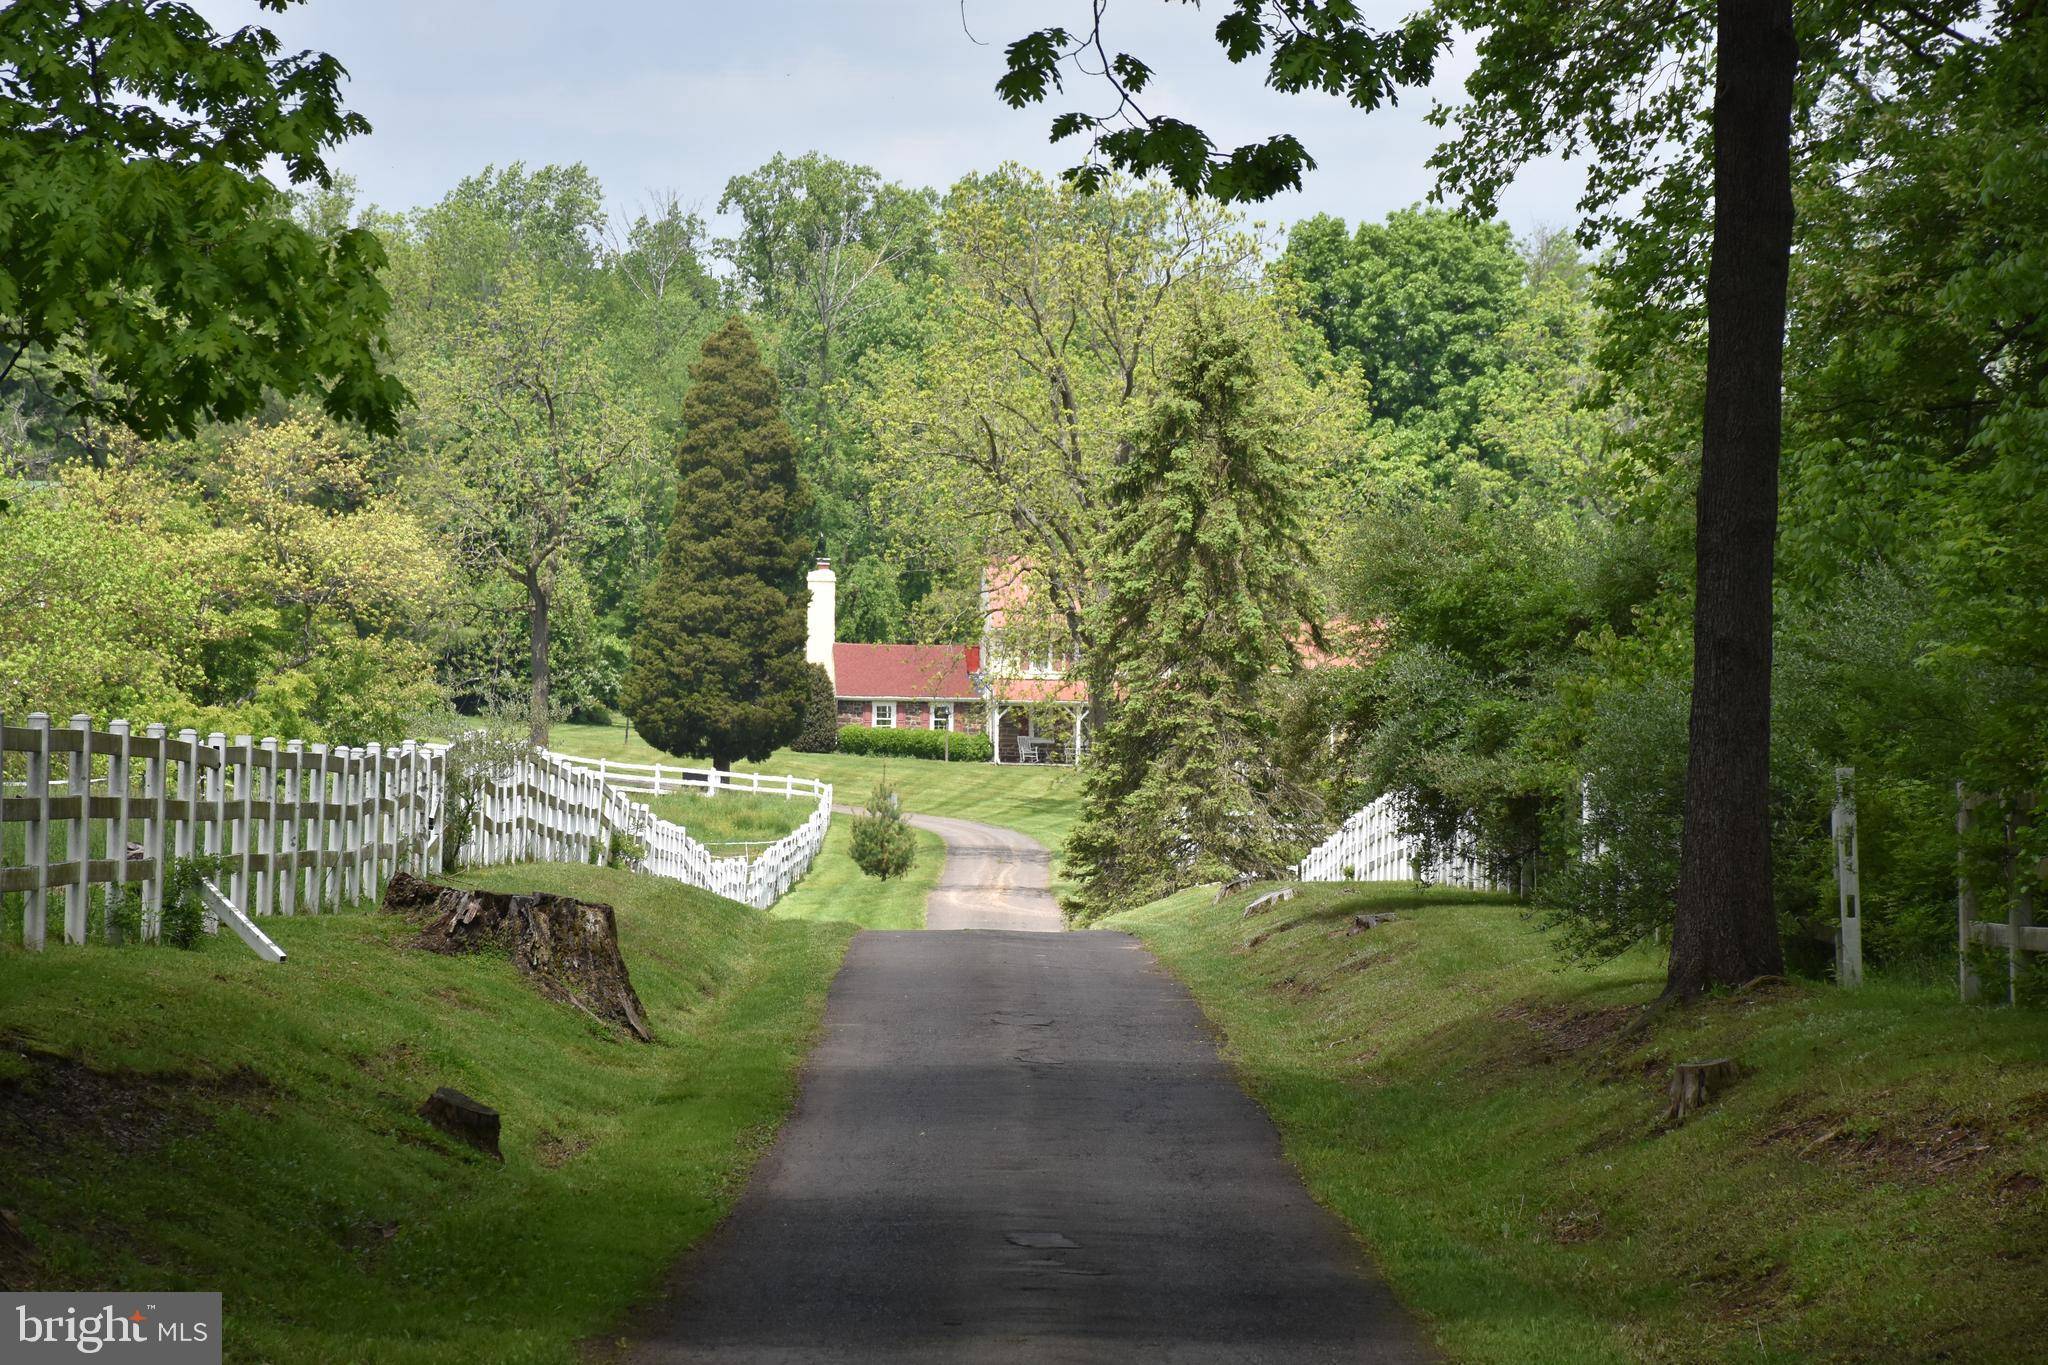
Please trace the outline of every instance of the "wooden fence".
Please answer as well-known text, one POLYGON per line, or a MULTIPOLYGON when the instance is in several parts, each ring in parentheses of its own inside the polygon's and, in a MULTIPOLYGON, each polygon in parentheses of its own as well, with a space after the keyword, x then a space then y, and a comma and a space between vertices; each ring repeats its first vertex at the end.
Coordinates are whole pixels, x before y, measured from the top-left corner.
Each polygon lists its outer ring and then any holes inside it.
POLYGON ((1402 831, 1393 795, 1381 796, 1347 818, 1343 825, 1296 866, 1295 876, 1303 882, 1409 880, 1490 890, 1507 889, 1479 860, 1463 855, 1426 859, 1421 841, 1402 831))
MULTIPOLYGON (((54 912, 66 943, 85 943, 97 901, 108 937, 118 934, 117 906, 134 896, 142 938, 160 938, 166 876, 177 859, 208 858, 218 871, 201 889, 212 916, 272 962, 284 956, 251 918, 319 912, 378 898, 395 871, 428 874, 441 868, 449 791, 448 746, 414 741, 355 747, 226 736, 111 720, 100 730, 83 714, 58 728, 45 713, 31 713, 19 727, 0 717, 0 892, 21 895, 24 946, 43 949, 54 912)), ((536 750, 484 787, 460 857, 470 866, 526 861, 603 861, 617 833, 641 844, 643 868, 765 910, 809 869, 823 843, 832 800, 831 785, 801 778, 748 776, 717 785, 814 801, 805 823, 754 858, 715 856, 683 827, 661 819, 626 792, 681 789, 702 771, 676 768, 647 784, 619 785, 596 765, 536 750)))
POLYGON ((247 923, 247 916, 330 909, 378 894, 395 869, 426 870, 437 853, 445 759, 437 748, 419 744, 352 747, 177 731, 153 723, 137 734, 127 721, 110 720, 102 731, 84 714, 58 729, 44 713, 31 713, 22 727, 0 724, 0 773, 13 755, 26 776, 0 787, 0 891, 24 896, 23 941, 29 948, 43 948, 54 903, 66 943, 84 943, 94 899, 101 901, 108 934, 116 933, 115 905, 134 891, 143 938, 158 938, 166 872, 174 859, 206 857, 219 865, 214 891, 232 907, 224 918, 265 957, 276 949, 247 923))

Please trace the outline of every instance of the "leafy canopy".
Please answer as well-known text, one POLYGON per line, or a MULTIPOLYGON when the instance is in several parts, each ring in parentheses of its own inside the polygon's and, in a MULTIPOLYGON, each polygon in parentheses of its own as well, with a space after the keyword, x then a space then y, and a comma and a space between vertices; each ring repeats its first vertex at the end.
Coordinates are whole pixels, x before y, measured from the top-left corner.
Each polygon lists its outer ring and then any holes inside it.
MULTIPOLYGON (((49 355, 52 387, 75 406, 146 436, 193 432, 201 419, 233 420, 256 412, 267 393, 316 394, 328 414, 390 432, 406 391, 381 365, 388 297, 377 275, 386 258, 376 236, 355 228, 324 238, 291 219, 287 198, 260 173, 266 159, 279 158, 294 184, 332 182, 324 157, 330 146, 369 127, 340 104, 341 64, 323 53, 280 56, 277 37, 255 25, 222 36, 188 5, 141 0, 18 0, 0 9, 0 380, 31 350, 49 355)), ((265 9, 281 13, 292 0, 259 0, 265 9)))

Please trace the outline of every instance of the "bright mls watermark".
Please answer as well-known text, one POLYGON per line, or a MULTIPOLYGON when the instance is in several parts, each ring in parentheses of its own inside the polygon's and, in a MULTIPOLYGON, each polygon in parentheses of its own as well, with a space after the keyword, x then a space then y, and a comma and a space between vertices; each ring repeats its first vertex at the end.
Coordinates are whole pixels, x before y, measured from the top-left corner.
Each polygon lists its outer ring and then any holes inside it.
POLYGON ((0 1359, 11 1365, 38 1365, 42 1362, 73 1361, 81 1356, 110 1361, 148 1361, 168 1365, 217 1365, 221 1360, 222 1305, 219 1293, 183 1292, 141 1293, 37 1293, 0 1293, 0 1351, 0 1359))

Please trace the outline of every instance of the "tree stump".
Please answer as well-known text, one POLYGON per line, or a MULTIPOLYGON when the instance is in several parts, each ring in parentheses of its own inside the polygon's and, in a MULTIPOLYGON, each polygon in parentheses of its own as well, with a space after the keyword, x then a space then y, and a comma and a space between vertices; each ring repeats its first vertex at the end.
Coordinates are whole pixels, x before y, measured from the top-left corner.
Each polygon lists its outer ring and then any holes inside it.
POLYGON ((651 1041, 643 1007, 633 987, 617 943, 613 908, 548 893, 504 893, 443 887, 400 873, 389 882, 383 909, 413 917, 432 916, 414 943, 423 950, 453 954, 494 947, 508 952, 517 967, 549 999, 572 1005, 602 1022, 624 1027, 642 1042, 651 1041))
POLYGON ((1265 894, 1249 902, 1240 919, 1248 919, 1293 899, 1296 891, 1291 887, 1285 887, 1265 894))
POLYGON ((1663 1120, 1674 1125, 1682 1123, 1688 1116, 1730 1085, 1742 1074, 1740 1064, 1731 1057, 1676 1064, 1669 1088, 1670 1103, 1663 1120))
POLYGON ((419 1107, 418 1114, 440 1130, 499 1160, 503 1160, 499 1145, 501 1122, 497 1111, 452 1088, 440 1087, 419 1107))

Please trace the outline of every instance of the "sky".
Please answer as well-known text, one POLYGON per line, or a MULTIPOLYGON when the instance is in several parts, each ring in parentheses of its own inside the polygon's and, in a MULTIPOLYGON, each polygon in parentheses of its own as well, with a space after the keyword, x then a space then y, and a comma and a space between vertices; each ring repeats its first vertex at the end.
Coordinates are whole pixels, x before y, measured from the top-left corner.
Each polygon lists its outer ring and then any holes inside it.
MULTIPOLYGON (((602 181, 615 211, 634 211, 651 191, 672 189, 714 221, 724 181, 781 153, 816 151, 877 168, 886 178, 943 189, 964 174, 1014 159, 1052 174, 1077 159, 1080 143, 1049 144, 1046 127, 1056 109, 1101 107, 1102 90, 1081 77, 1048 106, 1013 112, 993 95, 1007 42, 1039 26, 1086 26, 1087 0, 471 0, 309 0, 281 15, 263 13, 252 0, 192 0, 218 28, 263 22, 291 49, 331 52, 351 72, 344 98, 375 130, 340 147, 330 163, 357 180, 364 200, 392 210, 429 204, 485 164, 584 162, 602 181)), ((1230 65, 1210 36, 1216 11, 1170 0, 1111 0, 1105 30, 1114 45, 1145 58, 1158 74, 1147 110, 1189 118, 1224 147, 1291 130, 1320 163, 1301 190, 1267 202, 1253 216, 1277 226, 1319 212, 1372 220, 1425 198, 1433 181, 1425 163, 1439 136, 1423 119, 1434 97, 1455 98, 1470 57, 1457 52, 1432 92, 1413 92, 1396 108, 1364 114, 1331 97, 1279 95, 1262 87, 1262 67, 1230 65)), ((1527 168, 1500 205, 1516 232, 1572 225, 1582 180, 1576 166, 1546 162, 1527 168)), ((1387 20, 1411 6, 1384 5, 1387 20)))

